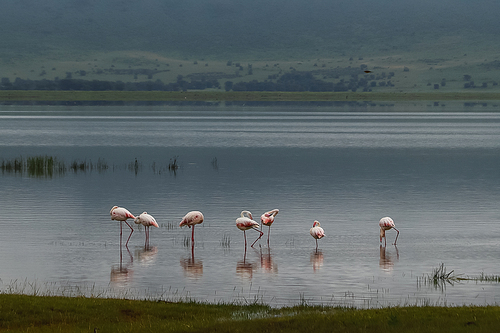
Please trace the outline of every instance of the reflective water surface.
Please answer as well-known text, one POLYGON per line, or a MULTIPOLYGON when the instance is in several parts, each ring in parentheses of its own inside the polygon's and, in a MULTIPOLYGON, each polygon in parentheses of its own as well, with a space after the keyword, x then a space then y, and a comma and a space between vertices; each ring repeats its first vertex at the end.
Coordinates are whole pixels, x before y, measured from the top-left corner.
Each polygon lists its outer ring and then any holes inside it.
MULTIPOLYGON (((1 199, 0 274, 2 290, 126 297, 219 301, 264 302, 277 307, 302 303, 370 307, 411 304, 497 304, 500 300, 499 283, 472 280, 444 281, 435 285, 425 278, 442 263, 461 277, 498 276, 500 221, 498 210, 500 179, 500 115, 497 104, 478 105, 421 103, 377 104, 250 106, 241 105, 113 106, 0 106, 1 199), (146 211, 155 217, 161 228, 151 228, 150 247, 144 248, 145 230, 136 226, 128 247, 119 246, 120 223, 110 220, 109 211, 113 205, 124 206, 136 215, 146 211), (243 233, 234 225, 242 210, 250 210, 257 221, 262 213, 275 208, 281 209, 270 229, 264 225, 264 237, 245 251, 243 233), (62 167, 48 176, 4 168, 13 159, 44 155, 56 157, 62 167), (191 248, 191 229, 178 227, 181 218, 190 210, 202 210, 206 220, 195 228, 195 244, 191 248), (392 244, 396 235, 394 230, 387 231, 387 247, 380 246, 378 220, 391 215, 400 231, 397 247, 392 244), (314 220, 319 220, 327 235, 319 241, 318 252, 309 231, 314 220), (177 170, 168 167, 175 159, 177 170), (83 162, 87 167, 71 167, 83 162)), ((250 245, 259 234, 251 230, 245 232, 250 245)), ((123 237, 128 237, 129 229, 125 224, 123 237)))

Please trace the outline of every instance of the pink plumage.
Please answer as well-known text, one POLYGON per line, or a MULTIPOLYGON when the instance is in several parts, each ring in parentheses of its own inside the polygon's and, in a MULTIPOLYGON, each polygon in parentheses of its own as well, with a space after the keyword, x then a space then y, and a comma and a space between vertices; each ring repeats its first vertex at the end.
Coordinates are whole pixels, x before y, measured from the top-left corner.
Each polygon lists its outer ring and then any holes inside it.
POLYGON ((154 217, 146 212, 144 212, 134 219, 134 222, 137 224, 141 224, 146 227, 155 226, 153 227, 159 228, 159 226, 156 221, 154 217))
POLYGON ((325 236, 324 229, 321 227, 319 222, 318 221, 314 221, 312 228, 310 229, 310 233, 312 237, 316 239, 320 239, 324 237, 325 236))
POLYGON ((122 222, 124 222, 128 225, 131 230, 131 232, 127 240, 126 245, 127 247, 128 245, 129 239, 130 239, 134 230, 130 224, 128 224, 127 219, 130 218, 135 219, 135 216, 132 214, 126 209, 122 207, 115 206, 114 205, 110 211, 111 219, 112 220, 120 221, 120 247, 121 249, 122 237, 122 222))
POLYGON ((386 247, 386 238, 385 231, 392 229, 396 230, 397 231, 397 235, 393 244, 394 245, 396 245, 397 239, 399 235, 399 231, 400 230, 396 229, 394 221, 389 217, 384 217, 379 221, 380 231, 380 242, 382 242, 382 238, 384 238, 384 243, 386 247))
POLYGON ((268 237, 267 242, 269 247, 270 230, 271 226, 273 223, 275 219, 275 216, 279 213, 279 209, 273 209, 273 210, 266 212, 265 213, 261 215, 261 220, 262 224, 267 226, 269 227, 268 232, 268 237))
POLYGON ((242 216, 236 219, 236 225, 239 229, 244 231, 249 229, 254 228, 258 229, 260 227, 259 223, 258 223, 252 219, 252 216, 250 212, 247 217, 243 215, 243 210, 242 215, 242 216))
POLYGON ((110 212, 111 218, 111 220, 124 221, 125 221, 129 218, 135 219, 135 216, 132 214, 126 209, 122 207, 114 206, 113 207, 110 212))
POLYGON ((149 244, 149 227, 153 226, 157 228, 159 227, 154 217, 146 212, 144 212, 134 219, 135 224, 142 224, 145 228, 146 239, 145 242, 145 248, 148 248, 149 244))
POLYGON ((179 225, 180 227, 187 226, 190 228, 192 227, 192 246, 194 249, 194 228, 196 224, 199 224, 203 222, 204 218, 203 214, 199 211, 191 211, 186 214, 181 221, 179 225))
POLYGON ((179 225, 181 227, 186 226, 190 227, 203 222, 204 218, 203 214, 199 211, 191 211, 186 214, 183 218, 179 225))
POLYGON ((237 228, 243 231, 244 231, 245 246, 245 250, 247 246, 246 235, 246 230, 252 229, 260 233, 260 236, 253 242, 251 246, 252 248, 256 241, 262 237, 263 233, 262 231, 258 230, 260 226, 258 222, 254 221, 251 212, 245 210, 241 212, 240 217, 236 219, 236 224, 237 228))
POLYGON ((318 221, 314 221, 313 224, 312 228, 310 229, 310 233, 313 238, 315 238, 316 242, 316 252, 318 248, 318 244, 317 240, 323 238, 325 235, 325 233, 323 229, 318 221))
POLYGON ((279 213, 279 209, 273 209, 273 210, 266 212, 265 213, 261 215, 261 221, 264 225, 269 226, 274 222, 275 218, 275 216, 279 213))

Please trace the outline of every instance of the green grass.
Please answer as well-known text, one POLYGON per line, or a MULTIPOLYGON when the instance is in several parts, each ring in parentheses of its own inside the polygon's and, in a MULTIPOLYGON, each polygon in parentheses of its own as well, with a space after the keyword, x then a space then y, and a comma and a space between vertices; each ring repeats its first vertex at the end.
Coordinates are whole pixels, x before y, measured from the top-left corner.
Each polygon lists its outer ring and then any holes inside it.
POLYGON ((394 307, 368 310, 337 307, 309 306, 300 306, 284 308, 274 308, 264 305, 211 304, 191 302, 170 302, 74 297, 33 296, 10 294, 0 294, 0 332, 492 332, 497 331, 500 324, 500 306, 470 307, 435 307, 431 306, 415 307, 394 307))
POLYGON ((364 93, 350 92, 341 93, 323 92, 237 92, 207 91, 171 92, 151 91, 105 91, 101 92, 95 91, 5 91, 0 91, 0 101, 248 101, 415 101, 419 100, 442 101, 456 100, 471 101, 500 100, 500 93, 492 92, 468 92, 460 93, 454 92, 404 93, 386 93, 368 92, 364 93))

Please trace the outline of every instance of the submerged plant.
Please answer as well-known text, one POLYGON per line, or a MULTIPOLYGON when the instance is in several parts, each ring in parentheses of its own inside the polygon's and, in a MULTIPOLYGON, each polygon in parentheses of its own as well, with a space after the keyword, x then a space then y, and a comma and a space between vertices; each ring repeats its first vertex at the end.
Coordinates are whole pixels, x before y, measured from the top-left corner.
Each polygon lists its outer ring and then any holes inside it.
POLYGON ((220 242, 220 245, 224 248, 229 248, 230 246, 230 237, 226 234, 224 234, 220 242))
POLYGON ((432 278, 433 281, 451 280, 456 279, 456 276, 452 275, 454 271, 446 272, 446 268, 442 262, 439 267, 433 269, 432 278))
POLYGON ((168 165, 168 169, 175 172, 179 167, 177 160, 178 156, 175 156, 171 158, 170 161, 168 165))
POLYGON ((218 170, 218 164, 217 157, 214 157, 211 163, 212 164, 212 168, 215 170, 218 170))
POLYGON ((82 161, 74 159, 71 163, 66 164, 53 156, 44 156, 40 155, 38 156, 30 156, 25 159, 21 157, 10 160, 3 160, 0 165, 0 169, 5 173, 13 173, 26 174, 31 177, 52 177, 55 175, 64 175, 68 169, 74 172, 85 172, 95 170, 102 172, 108 169, 108 165, 104 159, 99 158, 97 163, 88 162, 85 160, 82 161))
POLYGON ((478 278, 471 278, 474 280, 482 282, 495 282, 500 283, 500 275, 485 275, 483 271, 478 278))
POLYGON ((425 276, 421 278, 417 278, 417 285, 419 286, 423 284, 426 285, 433 285, 437 289, 441 289, 443 292, 447 284, 454 285, 454 283, 462 279, 458 276, 453 274, 454 270, 447 272, 444 263, 442 263, 437 267, 432 270, 432 274, 425 276))

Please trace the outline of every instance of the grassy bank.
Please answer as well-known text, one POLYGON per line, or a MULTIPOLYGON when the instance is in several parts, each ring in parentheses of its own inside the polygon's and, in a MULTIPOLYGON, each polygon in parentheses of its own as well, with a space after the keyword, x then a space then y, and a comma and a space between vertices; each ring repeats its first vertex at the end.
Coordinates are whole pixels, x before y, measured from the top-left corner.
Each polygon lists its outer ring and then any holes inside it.
POLYGON ((434 92, 424 93, 365 93, 347 92, 343 93, 319 92, 236 92, 206 91, 173 92, 151 91, 27 91, 11 91, 5 90, 0 92, 0 101, 126 101, 225 101, 420 101, 426 100, 433 101, 449 101, 453 100, 474 101, 500 100, 500 93, 488 92, 455 93, 451 92, 445 93, 434 92))
POLYGON ((264 305, 207 304, 190 302, 172 303, 153 301, 147 301, 89 298, 78 297, 74 298, 1 294, 0 299, 0 332, 216 332, 368 332, 490 332, 497 331, 500 324, 500 307, 495 306, 477 307, 399 307, 363 310, 314 306, 299 306, 287 308, 274 309, 264 305))

